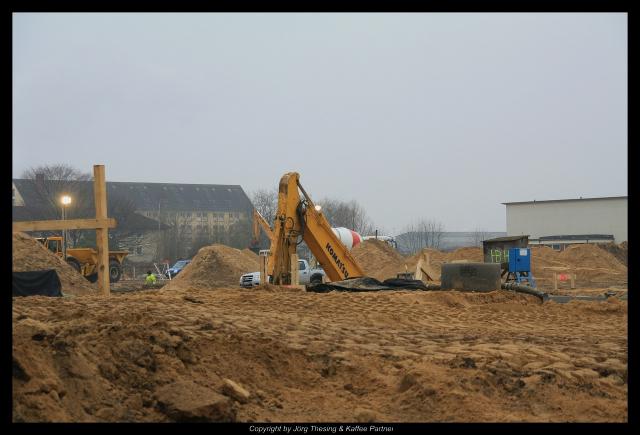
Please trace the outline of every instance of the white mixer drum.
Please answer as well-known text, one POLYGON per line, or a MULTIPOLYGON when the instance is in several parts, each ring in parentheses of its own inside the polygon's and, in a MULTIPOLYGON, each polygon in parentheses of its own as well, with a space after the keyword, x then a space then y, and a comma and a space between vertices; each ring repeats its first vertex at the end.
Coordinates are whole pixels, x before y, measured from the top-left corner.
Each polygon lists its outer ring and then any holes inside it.
POLYGON ((361 243, 363 237, 358 233, 354 231, 347 228, 341 227, 336 228, 332 228, 333 232, 338 238, 349 250, 361 243))

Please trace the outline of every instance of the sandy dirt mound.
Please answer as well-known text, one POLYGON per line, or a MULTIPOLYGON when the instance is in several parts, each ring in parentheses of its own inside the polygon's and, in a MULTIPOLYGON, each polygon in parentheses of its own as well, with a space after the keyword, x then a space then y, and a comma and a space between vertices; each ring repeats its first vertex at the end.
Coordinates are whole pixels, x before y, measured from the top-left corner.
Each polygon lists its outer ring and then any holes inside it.
MULTIPOLYGON (((575 272, 577 276, 576 285, 580 287, 627 285, 628 278, 626 265, 620 262, 616 256, 597 245, 583 244, 570 246, 562 252, 556 251, 549 247, 531 247, 532 254, 533 274, 539 285, 549 290, 552 286, 553 272, 575 272)), ((414 271, 418 260, 423 253, 428 254, 433 269, 439 274, 443 263, 464 260, 472 262, 484 262, 482 248, 472 247, 458 249, 448 253, 427 248, 405 260, 410 271, 414 271)))
POLYGON ((16 272, 33 271, 52 269, 56 270, 58 276, 61 282, 62 290, 63 294, 79 295, 94 294, 98 294, 98 288, 82 276, 59 257, 54 254, 33 238, 23 233, 14 233, 12 241, 12 270, 16 272))
POLYGON ((351 250, 352 255, 362 268, 366 276, 372 277, 382 281, 389 278, 396 278, 397 273, 405 272, 405 258, 396 250, 387 243, 379 240, 366 240, 351 250))
POLYGON ((567 247, 563 252, 558 252, 548 247, 532 247, 532 261, 533 275, 540 284, 547 288, 552 287, 553 273, 572 272, 576 274, 576 285, 586 287, 596 286, 627 285, 628 279, 627 267, 618 260, 614 255, 595 245, 587 244, 578 244, 567 247))
POLYGON ((433 291, 428 296, 429 300, 435 303, 441 303, 448 306, 459 307, 468 307, 473 305, 486 304, 512 304, 523 305, 532 304, 537 305, 541 304, 540 299, 531 295, 500 290, 501 291, 483 292, 475 292, 471 293, 467 292, 449 291, 433 291))
POLYGON ((240 250, 220 244, 216 244, 201 248, 192 260, 164 289, 171 290, 182 288, 208 288, 226 286, 239 286, 239 279, 242 274, 259 270, 258 256, 248 249, 240 250))
POLYGON ((611 254, 623 264, 626 266, 628 265, 628 244, 626 241, 619 244, 611 243, 603 244, 599 244, 598 247, 605 250, 611 254))
POLYGON ((229 288, 218 292, 202 290, 155 291, 116 295, 108 299, 92 296, 77 298, 13 298, 13 421, 196 421, 207 420, 279 422, 304 421, 545 421, 627 421, 627 306, 625 302, 542 304, 526 296, 501 291, 483 294, 427 292, 326 293, 255 291, 229 288))

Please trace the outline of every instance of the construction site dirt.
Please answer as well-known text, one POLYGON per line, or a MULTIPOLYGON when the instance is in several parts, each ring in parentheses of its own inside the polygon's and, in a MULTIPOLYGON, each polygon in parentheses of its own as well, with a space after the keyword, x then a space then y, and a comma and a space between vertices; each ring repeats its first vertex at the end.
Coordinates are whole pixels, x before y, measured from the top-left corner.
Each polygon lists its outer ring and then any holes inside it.
POLYGON ((114 295, 107 300, 99 296, 59 298, 33 297, 13 299, 13 417, 15 421, 185 421, 195 420, 258 421, 627 421, 627 303, 614 299, 604 303, 580 302, 540 304, 537 298, 503 291, 489 293, 399 292, 314 294, 271 286, 267 289, 163 290, 114 295), (225 379, 235 382, 250 394, 243 402, 225 395, 225 379), (205 392, 203 400, 180 394, 186 383, 205 392))
MULTIPOLYGON (((564 304, 540 301, 537 297, 505 291, 488 292, 395 291, 317 294, 295 288, 267 285, 245 290, 235 285, 205 285, 222 279, 195 256, 192 267, 158 290, 113 292, 109 298, 94 293, 52 298, 38 296, 13 298, 13 420, 32 422, 157 422, 180 421, 302 422, 627 422, 627 302, 615 296, 603 302, 573 301, 564 304)), ((239 268, 254 267, 255 254, 216 245, 200 251, 221 269, 235 265, 239 268)), ((626 266, 618 267, 598 271, 596 278, 625 276, 616 287, 596 285, 561 291, 600 294, 613 289, 616 295, 626 291, 626 266)), ((439 262, 479 253, 475 247, 451 253, 432 252, 435 268, 439 262)), ((603 264, 580 257, 592 269, 604 269, 603 264)), ((393 269, 412 258, 399 256, 393 269)), ((365 269, 372 265, 356 250, 365 269)), ((368 243, 360 249, 387 248, 368 243)))

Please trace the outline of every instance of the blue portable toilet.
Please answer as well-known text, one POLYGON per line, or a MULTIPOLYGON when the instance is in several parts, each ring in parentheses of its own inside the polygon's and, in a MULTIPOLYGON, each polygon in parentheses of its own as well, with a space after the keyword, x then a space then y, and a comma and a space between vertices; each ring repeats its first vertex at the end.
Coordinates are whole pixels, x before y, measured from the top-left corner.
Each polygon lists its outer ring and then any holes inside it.
POLYGON ((525 280, 530 287, 536 287, 535 279, 532 274, 531 267, 531 250, 528 248, 511 248, 509 251, 509 265, 507 277, 507 281, 514 281, 521 285, 525 280))

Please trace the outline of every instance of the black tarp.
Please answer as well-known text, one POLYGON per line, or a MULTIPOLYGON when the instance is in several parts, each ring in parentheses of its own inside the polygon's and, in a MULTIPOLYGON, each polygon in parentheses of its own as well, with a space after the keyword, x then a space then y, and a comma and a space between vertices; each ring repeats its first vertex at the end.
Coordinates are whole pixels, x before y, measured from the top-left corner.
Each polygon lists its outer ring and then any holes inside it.
POLYGON ((322 283, 306 286, 307 291, 316 292, 344 291, 357 292, 395 290, 429 290, 421 280, 388 279, 382 282, 370 277, 360 277, 328 283, 322 283))
POLYGON ((60 280, 55 270, 50 270, 19 272, 13 272, 12 285, 13 296, 31 296, 38 295, 43 296, 62 297, 61 286, 60 280))

